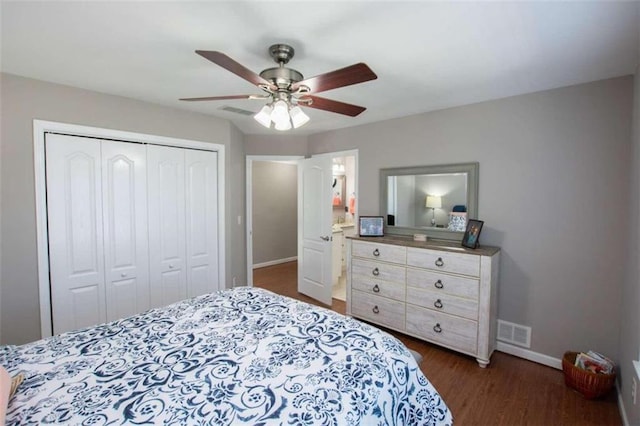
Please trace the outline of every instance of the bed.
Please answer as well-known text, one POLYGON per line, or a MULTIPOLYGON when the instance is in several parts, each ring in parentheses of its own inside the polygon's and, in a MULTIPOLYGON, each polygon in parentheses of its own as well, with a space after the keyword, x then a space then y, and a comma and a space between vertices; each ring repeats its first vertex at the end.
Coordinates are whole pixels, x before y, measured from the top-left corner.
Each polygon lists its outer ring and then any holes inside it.
POLYGON ((227 425, 411 425, 452 424, 452 416, 443 400, 420 370, 414 358, 403 344, 389 334, 351 318, 257 288, 243 287, 209 294, 156 309, 128 318, 90 328, 66 333, 25 345, 0 347, 0 363, 13 375, 23 373, 24 381, 7 407, 7 425, 51 424, 116 425, 122 424, 227 425))

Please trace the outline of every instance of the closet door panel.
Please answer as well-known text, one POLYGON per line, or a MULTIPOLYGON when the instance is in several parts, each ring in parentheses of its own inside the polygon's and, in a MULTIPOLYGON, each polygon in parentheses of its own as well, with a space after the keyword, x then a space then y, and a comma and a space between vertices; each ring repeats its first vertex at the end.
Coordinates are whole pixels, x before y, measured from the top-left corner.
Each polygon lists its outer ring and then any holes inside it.
POLYGON ((105 322, 106 318, 102 222, 101 167, 100 141, 93 139, 51 134, 47 134, 45 139, 46 167, 50 276, 53 330, 55 334, 105 322))
POLYGON ((218 228, 217 207, 218 203, 217 182, 217 153, 204 151, 190 150, 185 150, 186 172, 186 237, 187 285, 189 298, 211 292, 219 289, 218 276, 218 228))
POLYGON ((185 198, 184 149, 148 145, 147 150, 148 178, 149 242, 151 301, 152 307, 162 306, 187 298, 185 263, 185 198))
POLYGON ((107 320, 115 320, 141 312, 149 308, 148 252, 146 166, 146 149, 144 145, 132 143, 109 141, 102 141, 102 175, 104 222, 107 320))

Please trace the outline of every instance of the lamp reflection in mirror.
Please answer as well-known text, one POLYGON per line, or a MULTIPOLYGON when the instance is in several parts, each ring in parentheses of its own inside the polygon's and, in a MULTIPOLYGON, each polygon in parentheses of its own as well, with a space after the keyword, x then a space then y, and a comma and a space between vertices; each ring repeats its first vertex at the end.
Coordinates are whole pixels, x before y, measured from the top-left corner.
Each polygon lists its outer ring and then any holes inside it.
POLYGON ((425 205, 427 208, 431 208, 433 211, 433 216, 431 222, 431 226, 435 226, 436 225, 435 216, 435 209, 437 208, 441 208, 442 206, 442 200, 440 196, 433 196, 429 195, 426 197, 426 201, 425 205))
POLYGON ((272 104, 266 105, 253 117, 259 123, 265 127, 270 128, 273 121, 275 130, 285 131, 294 128, 298 128, 305 124, 309 121, 309 117, 305 114, 299 106, 293 106, 288 102, 281 99, 272 104))

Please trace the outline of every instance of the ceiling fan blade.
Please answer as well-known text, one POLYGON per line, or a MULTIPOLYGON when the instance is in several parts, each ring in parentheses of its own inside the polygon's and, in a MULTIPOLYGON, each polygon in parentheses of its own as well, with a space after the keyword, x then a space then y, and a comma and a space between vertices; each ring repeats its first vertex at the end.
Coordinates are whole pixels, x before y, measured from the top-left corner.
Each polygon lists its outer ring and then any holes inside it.
POLYGON ((220 66, 257 86, 265 85, 271 88, 274 88, 270 82, 254 72, 250 70, 221 52, 215 51, 196 50, 195 52, 201 56, 220 66))
POLYGON ((306 104, 302 101, 299 105, 303 106, 318 109, 354 117, 366 110, 367 108, 351 104, 310 95, 305 95, 303 99, 311 98, 313 102, 310 104, 306 104))
POLYGON ((292 90, 296 90, 298 87, 303 86, 309 87, 311 93, 317 93, 364 82, 377 79, 377 75, 364 63, 359 63, 344 68, 306 79, 292 85, 292 90))
POLYGON ((203 97, 189 98, 181 98, 178 100, 185 101, 212 101, 217 100, 240 99, 255 99, 255 95, 230 95, 228 96, 203 97))

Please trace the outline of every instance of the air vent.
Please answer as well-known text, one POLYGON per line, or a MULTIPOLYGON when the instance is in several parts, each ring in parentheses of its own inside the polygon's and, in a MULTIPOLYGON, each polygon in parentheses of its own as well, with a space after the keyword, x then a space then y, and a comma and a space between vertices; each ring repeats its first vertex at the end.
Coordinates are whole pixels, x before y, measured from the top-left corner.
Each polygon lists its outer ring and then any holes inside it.
POLYGON ((498 340, 529 348, 531 343, 531 327, 521 325, 505 321, 498 320, 498 334, 497 338, 498 340))
POLYGON ((256 114, 256 112, 246 110, 234 107, 228 106, 222 106, 220 109, 224 111, 230 112, 246 116, 252 116, 256 114))

